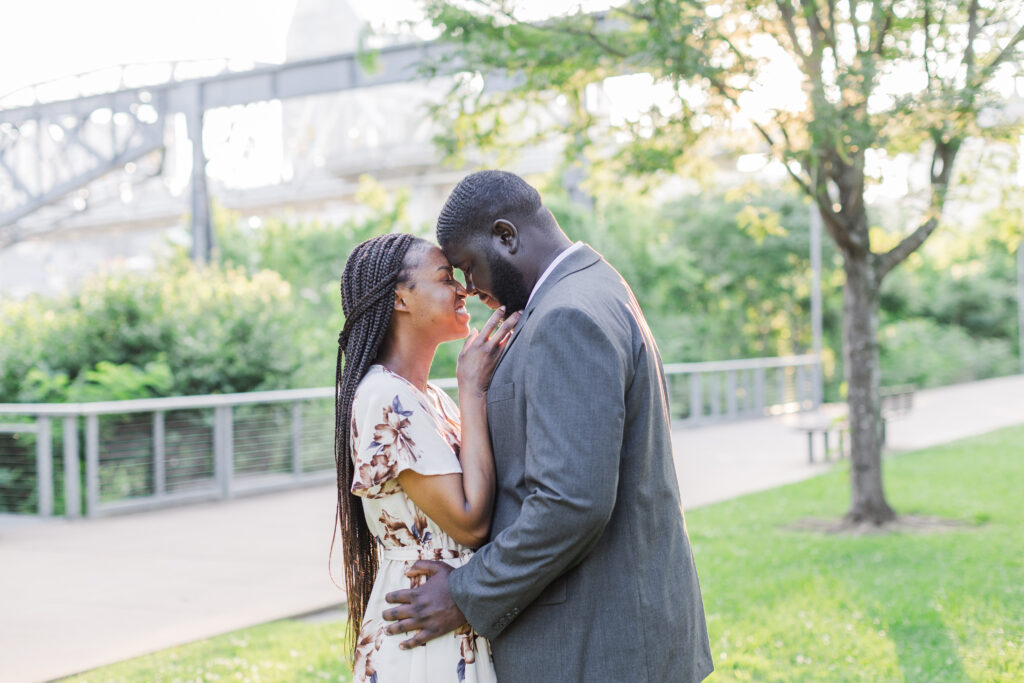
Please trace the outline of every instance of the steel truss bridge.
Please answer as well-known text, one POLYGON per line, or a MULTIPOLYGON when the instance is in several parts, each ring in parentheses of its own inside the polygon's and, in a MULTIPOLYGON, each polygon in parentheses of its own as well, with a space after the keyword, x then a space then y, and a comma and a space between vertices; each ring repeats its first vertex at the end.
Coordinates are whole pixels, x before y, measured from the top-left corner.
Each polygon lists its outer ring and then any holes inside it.
MULTIPOLYGON (((192 150, 192 169, 189 187, 194 259, 207 261, 212 242, 210 207, 206 173, 207 160, 201 140, 205 113, 211 109, 344 91, 425 79, 418 69, 425 61, 441 57, 444 48, 436 43, 417 43, 380 48, 370 56, 350 53, 235 71, 227 70, 203 77, 177 78, 172 65, 163 81, 125 87, 123 73, 115 87, 66 99, 46 100, 44 86, 30 88, 28 102, 12 103, 19 92, 0 98, 0 249, 28 237, 54 231, 52 220, 25 222, 25 218, 49 210, 55 217, 84 211, 87 204, 81 191, 100 178, 149 161, 149 175, 159 175, 162 164, 166 122, 171 115, 184 114, 192 150), (372 61, 372 71, 363 65, 372 61)), ((504 86, 501 78, 488 78, 487 89, 504 86)))

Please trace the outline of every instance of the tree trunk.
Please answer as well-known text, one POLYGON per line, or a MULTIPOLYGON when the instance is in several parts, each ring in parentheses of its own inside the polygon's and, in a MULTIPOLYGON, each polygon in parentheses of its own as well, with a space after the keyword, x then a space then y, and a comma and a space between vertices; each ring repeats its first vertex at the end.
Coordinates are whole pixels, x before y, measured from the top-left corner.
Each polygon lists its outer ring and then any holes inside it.
POLYGON ((879 525, 895 519, 895 513, 886 501, 882 483, 879 392, 880 378, 878 333, 879 292, 880 286, 876 274, 872 254, 857 255, 846 252, 844 256, 845 273, 843 330, 845 374, 848 386, 848 399, 851 441, 851 506, 846 518, 851 523, 869 522, 879 525))

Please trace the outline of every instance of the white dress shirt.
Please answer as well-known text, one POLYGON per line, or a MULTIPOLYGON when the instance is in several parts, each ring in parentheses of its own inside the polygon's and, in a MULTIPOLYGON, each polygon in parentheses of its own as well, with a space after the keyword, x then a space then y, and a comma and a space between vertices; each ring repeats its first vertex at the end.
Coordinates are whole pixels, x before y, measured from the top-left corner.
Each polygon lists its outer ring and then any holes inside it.
POLYGON ((566 258, 572 253, 584 245, 582 241, 577 241, 558 255, 549 265, 539 278, 532 290, 527 302, 527 307, 534 295, 553 270, 566 258))

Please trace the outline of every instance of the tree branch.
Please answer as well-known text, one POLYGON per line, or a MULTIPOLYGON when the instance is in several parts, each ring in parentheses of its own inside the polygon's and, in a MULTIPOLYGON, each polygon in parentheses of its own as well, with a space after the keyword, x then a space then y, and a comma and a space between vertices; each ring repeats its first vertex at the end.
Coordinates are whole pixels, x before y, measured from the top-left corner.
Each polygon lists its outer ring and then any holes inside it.
MULTIPOLYGON (((719 80, 711 76, 706 76, 713 87, 734 106, 739 107, 736 97, 731 93, 726 85, 719 80)), ((795 181, 808 196, 814 197, 815 194, 809 184, 789 167, 783 155, 783 164, 791 178, 795 181)), ((778 149, 776 144, 770 133, 757 121, 751 120, 752 124, 768 144, 770 152, 774 155, 778 153, 778 149)), ((783 136, 786 137, 788 144, 788 136, 783 125, 782 128, 783 136)))
POLYGON ((889 272, 908 257, 922 245, 937 227, 941 215, 952 174, 953 166, 960 144, 958 138, 947 142, 936 138, 931 167, 932 194, 927 217, 922 224, 887 253, 879 256, 876 263, 876 278, 879 285, 889 272))
POLYGON ((829 174, 825 167, 829 163, 820 152, 817 157, 817 166, 812 174, 814 186, 812 197, 816 204, 830 235, 843 252, 855 256, 859 256, 865 254, 866 246, 859 243, 852 233, 846 220, 832 208, 832 201, 827 188, 827 178, 829 174))
POLYGON ((913 232, 902 240, 898 245, 888 252, 877 257, 875 270, 876 276, 876 283, 880 284, 889 272, 908 257, 921 246, 934 231, 938 225, 938 216, 932 215, 913 232))
POLYGON ((784 26, 792 44, 794 53, 799 57, 809 76, 811 72, 811 67, 808 59, 808 55, 804 52, 799 42, 794 21, 794 9, 788 0, 776 0, 776 5, 783 19, 784 26))
POLYGON ((502 10, 501 14, 519 27, 549 32, 560 33, 589 39, 596 45, 605 52, 621 59, 626 59, 632 55, 615 48, 603 41, 593 29, 584 30, 578 29, 566 24, 558 23, 532 23, 518 19, 511 11, 502 10))
POLYGON ((931 24, 931 5, 930 0, 924 0, 924 15, 923 19, 924 37, 923 64, 927 80, 927 91, 932 93, 934 75, 931 68, 929 58, 929 51, 931 47, 931 38, 930 34, 931 24))
MULTIPOLYGON (((827 32, 828 41, 834 52, 837 51, 837 40, 835 28, 835 13, 836 5, 835 0, 826 0, 829 24, 827 32)), ((838 56, 836 56, 837 66, 838 68, 838 56)))
POLYGON ((1022 26, 1010 41, 996 57, 992 62, 982 69, 977 81, 978 85, 984 84, 991 76, 995 69, 1012 55, 1016 48, 1024 39, 1024 26, 1022 26))
POLYGON ((653 23, 656 18, 653 14, 647 14, 628 9, 625 7, 612 7, 609 11, 625 15, 636 20, 643 21, 649 23, 653 23))
POLYGON ((845 252, 852 255, 858 255, 863 253, 864 249, 856 244, 851 238, 850 232, 842 219, 832 208, 827 192, 822 185, 821 191, 823 195, 816 191, 811 195, 823 219, 824 224, 830 235, 839 247, 845 252))
POLYGON ((800 0, 803 10, 804 17, 808 24, 810 37, 812 42, 812 53, 815 57, 815 61, 820 63, 823 50, 823 36, 827 41, 827 34, 822 23, 817 11, 817 5, 815 0, 800 0))
POLYGON ((979 31, 978 20, 979 0, 971 0, 968 10, 968 27, 967 44, 964 52, 963 63, 966 67, 965 87, 970 88, 973 86, 976 54, 973 46, 979 31))
POLYGON ((856 16, 856 10, 857 0, 848 0, 848 9, 850 17, 850 23, 853 30, 854 43, 858 53, 863 54, 868 52, 868 48, 861 45, 860 30, 860 23, 856 16))
POLYGON ((884 46, 884 40, 890 29, 893 17, 892 4, 886 9, 882 8, 882 4, 876 1, 875 10, 876 15, 875 20, 876 25, 882 24, 878 27, 873 52, 880 56, 884 46))

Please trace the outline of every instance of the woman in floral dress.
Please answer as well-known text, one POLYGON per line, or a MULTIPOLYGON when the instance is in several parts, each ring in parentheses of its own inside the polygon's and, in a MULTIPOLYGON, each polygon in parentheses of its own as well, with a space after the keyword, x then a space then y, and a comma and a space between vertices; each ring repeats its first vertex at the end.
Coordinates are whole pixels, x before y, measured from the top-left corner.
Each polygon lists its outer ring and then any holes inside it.
POLYGON ((382 615, 387 592, 416 586, 422 577, 407 578, 406 573, 418 559, 441 560, 460 567, 488 536, 496 480, 486 422, 485 390, 518 315, 502 320, 499 308, 479 333, 470 331, 465 289, 454 277, 452 268, 438 247, 410 235, 390 234, 361 243, 349 257, 342 276, 341 292, 346 324, 340 336, 336 388, 336 455, 350 632, 356 633, 352 645, 354 682, 494 682, 489 645, 466 625, 417 649, 405 650, 399 645, 408 635, 388 635, 382 615), (460 408, 442 391, 426 381, 438 344, 467 336, 457 367, 460 408))

